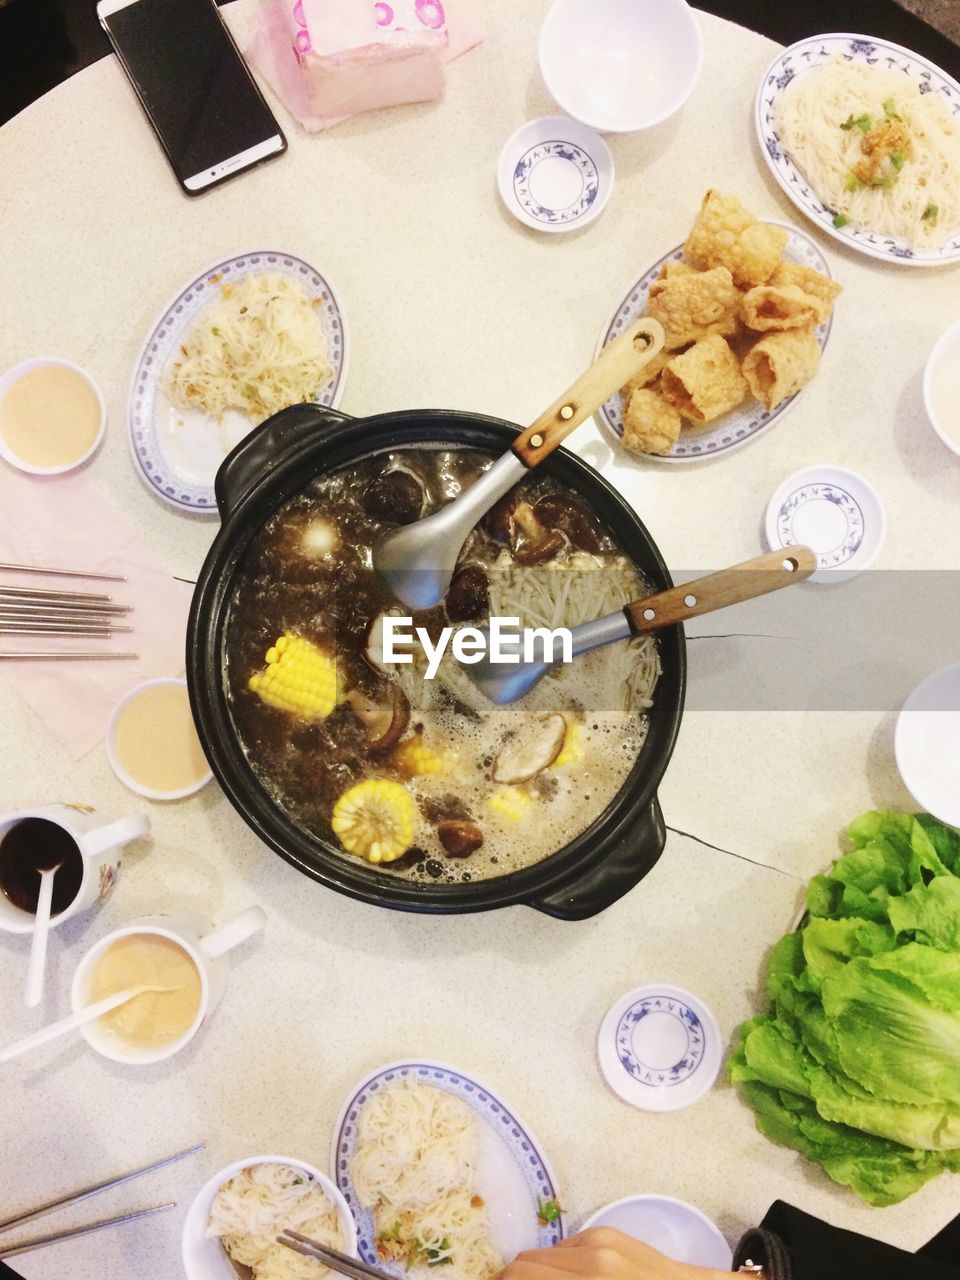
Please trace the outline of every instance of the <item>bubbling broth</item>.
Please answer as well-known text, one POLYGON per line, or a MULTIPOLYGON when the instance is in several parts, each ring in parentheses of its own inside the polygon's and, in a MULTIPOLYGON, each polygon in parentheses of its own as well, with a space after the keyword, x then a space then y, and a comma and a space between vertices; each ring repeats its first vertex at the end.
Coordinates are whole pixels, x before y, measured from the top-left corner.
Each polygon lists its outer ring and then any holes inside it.
POLYGON ((482 451, 415 448, 375 455, 315 481, 273 515, 248 546, 225 631, 225 688, 234 726, 250 766, 274 801, 305 831, 390 874, 421 882, 458 882, 495 877, 534 864, 567 844, 598 818, 624 784, 642 748, 660 663, 653 637, 620 642, 555 667, 520 702, 497 707, 478 691, 448 648, 433 679, 426 678, 427 659, 419 643, 403 649, 413 661, 391 665, 383 661, 383 618, 392 611, 411 618, 436 641, 442 627, 481 626, 491 617, 519 617, 523 627, 569 627, 617 609, 646 591, 643 580, 586 500, 551 477, 532 474, 494 507, 465 542, 451 588, 440 606, 416 613, 400 607, 372 568, 372 547, 382 531, 429 515, 475 481, 492 459, 482 451))

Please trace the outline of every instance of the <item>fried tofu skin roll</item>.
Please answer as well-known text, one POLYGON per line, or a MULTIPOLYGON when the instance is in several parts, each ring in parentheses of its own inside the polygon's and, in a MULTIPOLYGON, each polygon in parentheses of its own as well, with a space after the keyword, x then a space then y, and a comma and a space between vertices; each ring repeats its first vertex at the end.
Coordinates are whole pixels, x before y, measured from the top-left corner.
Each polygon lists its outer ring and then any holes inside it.
POLYGON ((671 259, 662 266, 657 278, 658 281, 665 280, 681 275, 688 275, 696 273, 697 269, 685 261, 681 260, 671 259))
POLYGON ((767 281, 778 265, 788 237, 785 229, 760 223, 734 196, 725 195, 711 188, 705 195, 700 211, 687 239, 684 250, 687 261, 704 271, 719 266, 727 267, 738 286, 748 288, 767 281))
POLYGON ((638 388, 632 395, 624 415, 624 427, 623 444, 632 451, 666 455, 679 438, 682 425, 680 413, 656 392, 646 388, 638 388))
POLYGON ((717 267, 707 271, 687 273, 673 273, 665 279, 654 281, 650 287, 648 299, 648 314, 660 321, 666 332, 665 346, 673 350, 691 344, 711 334, 734 335, 740 330, 741 296, 729 271, 724 267, 717 267))
POLYGON ((811 296, 818 298, 824 307, 819 323, 823 323, 829 316, 836 298, 842 291, 842 285, 812 268, 800 264, 782 261, 767 283, 776 286, 784 286, 795 285, 811 296))
POLYGON ((805 329, 771 333, 760 339, 744 357, 743 372, 752 395, 770 411, 812 379, 817 371, 820 359, 820 346, 812 329, 805 329))
POLYGON ((661 387, 664 398, 677 409, 681 416, 696 424, 707 424, 739 404, 747 394, 747 385, 741 372, 738 358, 724 338, 718 335, 712 335, 698 342, 686 352, 675 357, 661 374, 661 387))
POLYGON ((674 358, 675 352, 664 348, 647 363, 621 390, 621 396, 625 413, 632 396, 637 389, 648 386, 657 379, 668 362, 674 358))
POLYGON ((742 313, 744 323, 751 329, 759 332, 778 331, 809 328, 822 322, 826 305, 818 298, 805 292, 798 285, 760 285, 751 289, 743 296, 742 313))

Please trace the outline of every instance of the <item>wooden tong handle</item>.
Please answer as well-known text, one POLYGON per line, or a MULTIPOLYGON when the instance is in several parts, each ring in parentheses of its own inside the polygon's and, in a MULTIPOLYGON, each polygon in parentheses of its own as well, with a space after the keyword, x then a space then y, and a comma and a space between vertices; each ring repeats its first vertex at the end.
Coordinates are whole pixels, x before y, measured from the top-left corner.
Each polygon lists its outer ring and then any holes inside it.
POLYGON ((662 348, 665 337, 663 327, 654 318, 641 318, 603 348, 596 360, 566 392, 545 411, 517 438, 512 447, 514 453, 528 468, 532 468, 557 448, 568 435, 638 373, 662 348))
POLYGON ((638 635, 654 631, 792 585, 809 577, 817 568, 816 554, 805 546, 789 546, 765 554, 739 564, 626 605, 624 611, 634 634, 638 635))

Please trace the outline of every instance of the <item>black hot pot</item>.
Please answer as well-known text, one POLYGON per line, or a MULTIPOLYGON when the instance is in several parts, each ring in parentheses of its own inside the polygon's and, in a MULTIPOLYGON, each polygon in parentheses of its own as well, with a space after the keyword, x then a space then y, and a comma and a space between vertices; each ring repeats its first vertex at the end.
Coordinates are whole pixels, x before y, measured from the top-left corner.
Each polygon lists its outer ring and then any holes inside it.
MULTIPOLYGON (((657 863, 667 835, 656 793, 676 741, 684 699, 686 664, 683 630, 679 625, 659 634, 663 673, 657 688, 647 739, 632 770, 616 798, 588 829, 539 863, 499 877, 463 883, 414 882, 392 876, 351 858, 296 825, 271 797, 249 765, 232 724, 223 681, 224 629, 247 547, 269 516, 318 476, 377 452, 418 445, 474 447, 498 456, 508 448, 520 429, 506 421, 473 414, 432 410, 390 413, 359 419, 313 405, 298 405, 281 411, 249 435, 223 462, 216 479, 216 499, 223 524, 200 571, 189 616, 186 665, 191 702, 198 733, 213 771, 233 806, 256 835, 297 869, 333 890, 378 906, 428 913, 462 913, 523 904, 562 919, 582 919, 600 912, 632 888, 657 863)), ((561 447, 540 465, 589 501, 656 591, 673 585, 666 565, 645 527, 621 496, 587 464, 561 447)))

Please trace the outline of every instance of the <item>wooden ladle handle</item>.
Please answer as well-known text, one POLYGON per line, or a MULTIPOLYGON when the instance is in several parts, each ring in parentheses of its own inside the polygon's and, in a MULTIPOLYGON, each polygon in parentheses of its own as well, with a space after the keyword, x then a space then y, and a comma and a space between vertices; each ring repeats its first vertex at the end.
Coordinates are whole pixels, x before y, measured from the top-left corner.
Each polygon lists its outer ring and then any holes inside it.
POLYGON ((596 360, 565 393, 546 410, 517 438, 512 447, 514 453, 527 467, 532 468, 559 446, 569 434, 641 370, 662 348, 665 336, 662 325, 653 318, 641 318, 603 348, 596 360))
POLYGON ((624 609, 633 634, 639 635, 778 590, 808 578, 817 568, 816 554, 807 547, 797 545, 778 549, 739 564, 628 604, 624 609))

